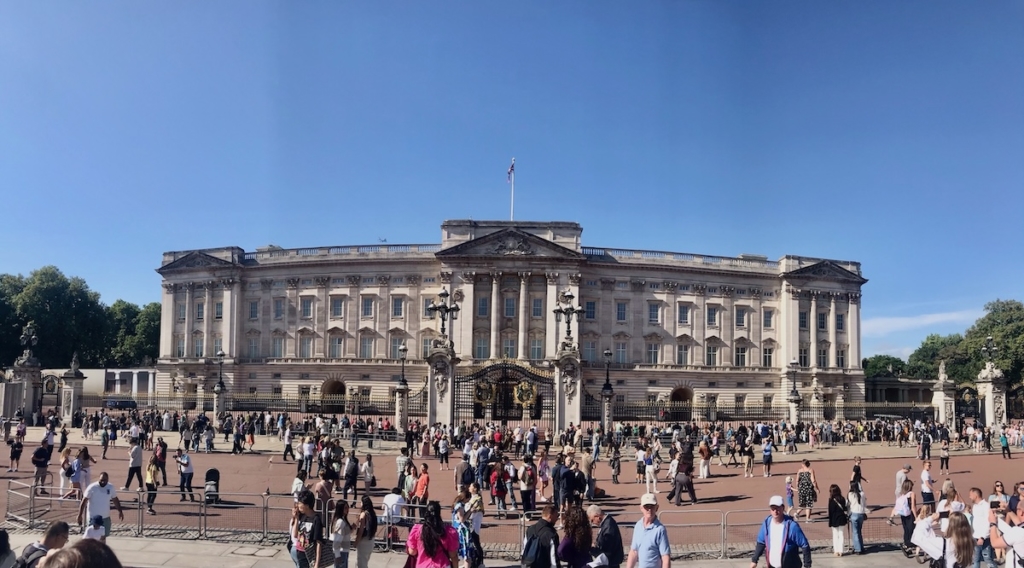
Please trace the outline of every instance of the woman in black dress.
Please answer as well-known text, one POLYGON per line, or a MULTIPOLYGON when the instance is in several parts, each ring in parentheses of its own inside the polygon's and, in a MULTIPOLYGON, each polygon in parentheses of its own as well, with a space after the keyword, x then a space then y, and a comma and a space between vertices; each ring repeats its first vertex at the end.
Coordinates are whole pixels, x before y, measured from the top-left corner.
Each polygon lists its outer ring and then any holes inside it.
POLYGON ((798 490, 799 506, 794 516, 798 517, 801 511, 805 511, 805 520, 809 521, 813 506, 817 499, 817 492, 819 491, 814 472, 810 465, 809 460, 803 460, 802 466, 798 472, 798 490))

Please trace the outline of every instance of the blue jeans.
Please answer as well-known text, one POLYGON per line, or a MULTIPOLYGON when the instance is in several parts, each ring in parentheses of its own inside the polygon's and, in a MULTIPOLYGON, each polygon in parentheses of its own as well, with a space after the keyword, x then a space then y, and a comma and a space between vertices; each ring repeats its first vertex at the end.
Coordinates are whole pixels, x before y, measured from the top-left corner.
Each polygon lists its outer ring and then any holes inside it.
POLYGON ((982 545, 976 545, 974 553, 974 568, 980 568, 982 563, 983 558, 989 568, 996 568, 996 564, 993 558, 993 549, 989 538, 985 538, 982 545))
POLYGON ((345 550, 340 553, 335 559, 334 568, 348 568, 349 564, 349 551, 345 550))
POLYGON ((867 515, 860 513, 855 513, 850 516, 852 548, 854 552, 863 552, 862 528, 867 515))
POLYGON ((309 564, 307 559, 304 553, 299 552, 293 543, 293 545, 290 551, 290 556, 292 560, 295 564, 296 568, 309 568, 309 564))

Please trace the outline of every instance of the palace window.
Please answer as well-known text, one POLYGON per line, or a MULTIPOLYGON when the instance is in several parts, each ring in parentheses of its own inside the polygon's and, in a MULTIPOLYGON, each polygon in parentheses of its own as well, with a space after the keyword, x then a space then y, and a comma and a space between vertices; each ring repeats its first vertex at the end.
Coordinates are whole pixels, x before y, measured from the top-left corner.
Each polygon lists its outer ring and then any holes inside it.
POLYGON ((684 325, 689 323, 689 307, 684 305, 678 305, 678 323, 684 325))
POLYGON ((216 336, 214 339, 213 355, 216 355, 222 351, 223 342, 222 344, 222 338, 216 336))
POLYGON ((483 318, 488 317, 489 313, 489 298, 485 297, 479 297, 477 304, 477 316, 483 318))
POLYGON ((706 366, 717 366, 718 354, 718 346, 706 346, 706 366))
POLYGON ((689 365, 689 346, 685 345, 678 345, 677 348, 677 359, 676 363, 679 365, 689 365))
POLYGON ((177 307, 177 317, 178 321, 185 321, 186 317, 186 307, 184 303, 180 303, 176 305, 177 307))
POLYGON ((596 301, 586 301, 584 304, 584 318, 588 320, 592 320, 596 319, 596 301))
POLYGON ((798 351, 798 363, 800 367, 805 368, 809 367, 809 352, 808 348, 802 347, 798 351))
POLYGON ((770 394, 765 394, 767 395, 763 395, 763 406, 766 407, 770 407, 773 405, 774 395, 770 394))
POLYGON ((274 337, 272 341, 272 357, 276 358, 280 358, 284 356, 284 337, 274 337))
POLYGON ((504 316, 507 318, 512 318, 516 317, 516 298, 512 297, 505 297, 504 300, 504 316))
POLYGON ((762 366, 767 368, 773 367, 773 348, 762 348, 762 366))
POLYGON ((432 304, 432 299, 428 298, 424 298, 423 300, 422 319, 434 319, 436 314, 429 309, 432 304))
POLYGON ((763 313, 763 327, 770 330, 773 326, 773 311, 766 309, 763 313))
POLYGON ((282 319, 284 315, 284 300, 279 298, 273 300, 274 319, 282 319))
POLYGON ((543 339, 530 339, 530 360, 542 360, 544 357, 543 339))
POLYGON ((185 357, 185 338, 180 336, 176 340, 176 355, 179 359, 185 357))
POLYGON ((819 348, 817 355, 817 366, 823 368, 828 368, 829 359, 829 352, 828 348, 819 348))
POLYGON ((196 320, 204 320, 204 310, 205 306, 204 302, 198 302, 196 305, 196 320))
POLYGON ((204 340, 202 336, 196 336, 194 339, 194 357, 200 358, 204 356, 204 340))
POLYGON ((738 328, 742 328, 746 326, 746 310, 742 308, 737 308, 735 311, 735 326, 738 328))
POLYGON ((400 350, 404 342, 404 338, 400 337, 392 336, 391 339, 391 343, 390 358, 395 359, 400 359, 400 350))
POLYGON ((845 357, 846 351, 841 349, 837 351, 837 359, 836 363, 837 367, 842 368, 846 368, 845 357))
POLYGON ((421 357, 425 359, 428 355, 431 347, 432 341, 432 337, 423 337, 421 345, 421 357))
POLYGON ((799 329, 808 329, 808 312, 802 310, 799 314, 799 329))
POLYGON ((616 363, 623 364, 627 363, 628 353, 628 348, 626 342, 616 342, 614 346, 614 362, 616 363))
POLYGON ((817 329, 821 331, 827 330, 827 320, 828 314, 823 312, 817 314, 817 329))
POLYGON ((363 297, 361 300, 361 317, 366 318, 373 318, 374 302, 372 297, 363 297))
POLYGON ((344 302, 344 298, 331 298, 331 317, 337 319, 343 317, 344 302))
POLYGON ((747 347, 736 347, 734 355, 734 366, 739 367, 746 367, 747 347))
POLYGON ((400 318, 404 317, 404 298, 400 297, 392 297, 392 318, 400 318))
POLYGON ((616 302, 616 322, 626 322, 627 315, 628 303, 626 302, 616 302))
POLYGON ((343 353, 343 337, 335 335, 331 337, 330 341, 329 354, 330 358, 341 358, 343 353))
POLYGON ((485 336, 479 336, 475 339, 474 358, 480 360, 489 358, 489 350, 490 348, 489 337, 485 336))
POLYGON ((835 323, 837 331, 844 331, 845 327, 845 314, 837 313, 836 316, 836 321, 835 323))
POLYGON ((249 301, 249 319, 254 320, 258 319, 259 309, 259 301, 249 301))
POLYGON ((531 314, 533 318, 541 318, 544 316, 543 309, 543 298, 533 298, 532 301, 532 314, 531 314))
POLYGON ((648 322, 652 324, 657 324, 660 320, 660 307, 658 303, 652 303, 654 302, 648 304, 648 322))
POLYGON ((313 302, 311 298, 303 298, 300 300, 301 316, 303 318, 308 319, 312 318, 312 306, 313 302))
POLYGON ((646 364, 658 364, 660 361, 660 351, 661 345, 656 343, 647 343, 645 353, 646 351, 646 364))
POLYGON ((306 336, 300 337, 299 348, 299 358, 312 358, 312 337, 306 336))
POLYGON ((215 302, 215 320, 223 320, 223 302, 215 302))
POLYGON ((583 359, 588 362, 593 363, 597 361, 597 341, 585 341, 583 344, 583 359))
POLYGON ((718 309, 714 307, 707 307, 707 325, 712 326, 717 326, 717 321, 718 309))
POLYGON ((363 359, 369 359, 373 358, 374 338, 371 336, 361 336, 360 340, 359 357, 363 359))
POLYGON ((516 339, 512 338, 504 338, 502 341, 502 353, 503 357, 508 358, 515 358, 517 350, 516 349, 516 339))

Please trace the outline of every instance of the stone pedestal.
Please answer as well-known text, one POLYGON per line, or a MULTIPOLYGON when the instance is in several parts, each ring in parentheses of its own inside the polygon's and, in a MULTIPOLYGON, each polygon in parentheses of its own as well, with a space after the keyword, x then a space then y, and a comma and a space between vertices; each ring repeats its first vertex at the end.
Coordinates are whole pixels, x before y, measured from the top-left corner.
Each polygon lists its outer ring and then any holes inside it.
POLYGON ((977 385, 979 396, 984 400, 985 420, 985 425, 995 429, 1003 426, 1008 423, 1006 400, 1006 382, 1002 371, 989 360, 977 378, 977 385))
POLYGON ((800 414, 799 409, 800 403, 798 402, 788 401, 789 411, 789 423, 794 425, 800 422, 800 414))
POLYGON ((582 411, 582 395, 580 391, 580 355, 572 339, 567 337, 562 342, 555 361, 555 393, 556 401, 555 432, 563 430, 570 424, 578 425, 581 421, 582 411))
POLYGON ((31 421, 31 416, 34 411, 41 410, 40 406, 43 392, 41 369, 37 360, 35 365, 19 365, 17 362, 11 371, 11 381, 22 386, 22 399, 18 402, 18 406, 22 408, 27 422, 31 421))
POLYGON ((222 422, 220 416, 224 406, 223 402, 224 392, 217 393, 214 389, 213 406, 213 422, 215 429, 220 429, 222 422))
POLYGON ((613 395, 603 397, 602 412, 602 424, 603 432, 606 434, 614 431, 613 426, 613 401, 614 395, 613 395))
POLYGON ((408 423, 408 398, 409 386, 400 384, 395 391, 396 402, 395 409, 395 416, 394 418, 395 428, 400 440, 404 438, 408 423))
POLYGON ((846 411, 845 413, 846 398, 845 393, 841 392, 837 394, 836 407, 836 419, 842 421, 846 421, 846 411))
POLYGON ((83 389, 85 377, 79 370, 76 364, 73 364, 71 369, 64 373, 61 378, 60 397, 61 418, 65 425, 70 428, 73 424, 73 418, 76 411, 81 410, 82 404, 83 389))
POLYGON ((453 398, 455 367, 459 361, 455 354, 451 342, 445 335, 433 341, 431 348, 427 356, 427 361, 429 365, 427 423, 457 426, 452 423, 454 415, 453 398))
POLYGON ((945 426, 951 430, 955 429, 955 388, 953 384, 945 380, 940 370, 940 377, 932 389, 932 405, 935 410, 936 422, 945 426))

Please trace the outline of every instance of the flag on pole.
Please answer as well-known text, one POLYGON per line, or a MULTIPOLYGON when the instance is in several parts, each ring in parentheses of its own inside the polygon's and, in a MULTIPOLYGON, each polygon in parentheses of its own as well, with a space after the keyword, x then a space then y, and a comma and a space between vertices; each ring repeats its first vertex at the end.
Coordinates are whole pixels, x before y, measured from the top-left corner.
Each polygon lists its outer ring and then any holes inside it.
POLYGON ((512 177, 514 174, 514 170, 515 160, 516 159, 512 158, 512 161, 507 173, 508 175, 508 181, 511 182, 512 177))

